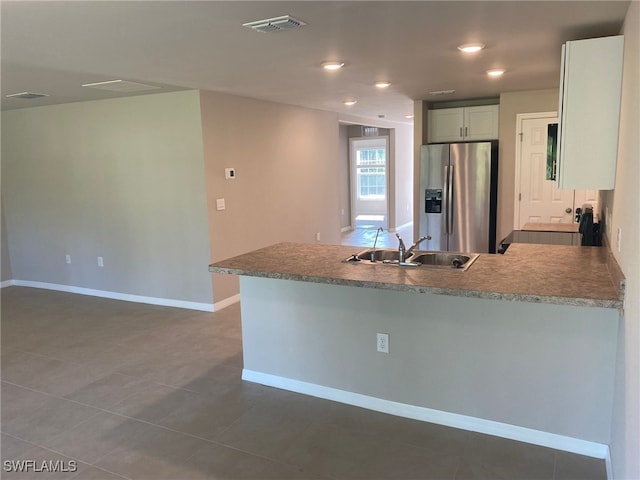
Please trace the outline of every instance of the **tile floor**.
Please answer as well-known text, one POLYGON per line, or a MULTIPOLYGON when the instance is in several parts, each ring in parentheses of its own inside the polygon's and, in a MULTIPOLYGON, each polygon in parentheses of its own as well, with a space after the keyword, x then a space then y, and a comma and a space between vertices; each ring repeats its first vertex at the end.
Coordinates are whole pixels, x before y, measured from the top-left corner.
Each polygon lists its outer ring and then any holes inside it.
POLYGON ((242 353, 239 305, 234 305, 213 314, 20 287, 2 289, 2 370, 1 399, 3 479, 213 479, 571 479, 582 480, 607 478, 603 461, 493 437, 387 415, 241 381, 242 353), (71 470, 71 461, 77 462, 76 472, 24 473, 7 472, 5 461, 32 460, 42 470, 42 462, 59 462, 58 467, 71 470))

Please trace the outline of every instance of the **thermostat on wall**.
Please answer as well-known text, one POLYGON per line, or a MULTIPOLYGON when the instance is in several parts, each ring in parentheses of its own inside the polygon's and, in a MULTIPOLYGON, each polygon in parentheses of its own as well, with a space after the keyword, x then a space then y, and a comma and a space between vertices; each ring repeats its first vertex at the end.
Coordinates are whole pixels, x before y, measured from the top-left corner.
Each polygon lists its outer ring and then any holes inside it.
POLYGON ((225 178, 228 179, 234 179, 236 178, 235 169, 233 168, 225 168, 225 178))

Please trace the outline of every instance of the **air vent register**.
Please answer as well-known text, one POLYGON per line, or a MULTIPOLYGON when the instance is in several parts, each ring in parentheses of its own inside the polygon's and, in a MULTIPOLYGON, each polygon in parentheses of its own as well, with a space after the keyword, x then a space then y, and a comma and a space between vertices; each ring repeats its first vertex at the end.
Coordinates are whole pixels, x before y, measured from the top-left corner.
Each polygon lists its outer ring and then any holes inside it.
POLYGON ((306 25, 306 23, 300 20, 294 18, 288 15, 245 23, 242 25, 259 32, 266 33, 273 33, 296 29, 306 25))

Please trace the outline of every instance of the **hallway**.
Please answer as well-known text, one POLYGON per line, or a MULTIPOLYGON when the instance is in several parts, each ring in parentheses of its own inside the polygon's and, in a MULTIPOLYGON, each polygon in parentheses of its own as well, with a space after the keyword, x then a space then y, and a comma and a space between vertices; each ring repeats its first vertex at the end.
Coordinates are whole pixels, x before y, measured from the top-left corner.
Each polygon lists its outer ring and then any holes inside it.
MULTIPOLYGON (((341 244, 346 245, 362 247, 372 247, 376 237, 377 230, 374 228, 357 228, 342 234, 341 244)), ((397 248, 398 242, 395 232, 390 232, 385 229, 378 235, 377 246, 384 248, 397 248)), ((407 246, 411 245, 414 239, 413 230, 413 224, 409 224, 399 229, 397 233, 402 237, 407 246)))

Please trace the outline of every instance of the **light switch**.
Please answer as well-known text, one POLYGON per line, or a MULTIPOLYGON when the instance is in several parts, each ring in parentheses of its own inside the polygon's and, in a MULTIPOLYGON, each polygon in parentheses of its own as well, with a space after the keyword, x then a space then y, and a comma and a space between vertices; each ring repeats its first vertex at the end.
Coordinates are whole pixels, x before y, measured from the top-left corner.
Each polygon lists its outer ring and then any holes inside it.
POLYGON ((225 199, 223 198, 219 198, 221 199, 216 199, 216 209, 219 211, 225 210, 226 206, 225 205, 225 199))

